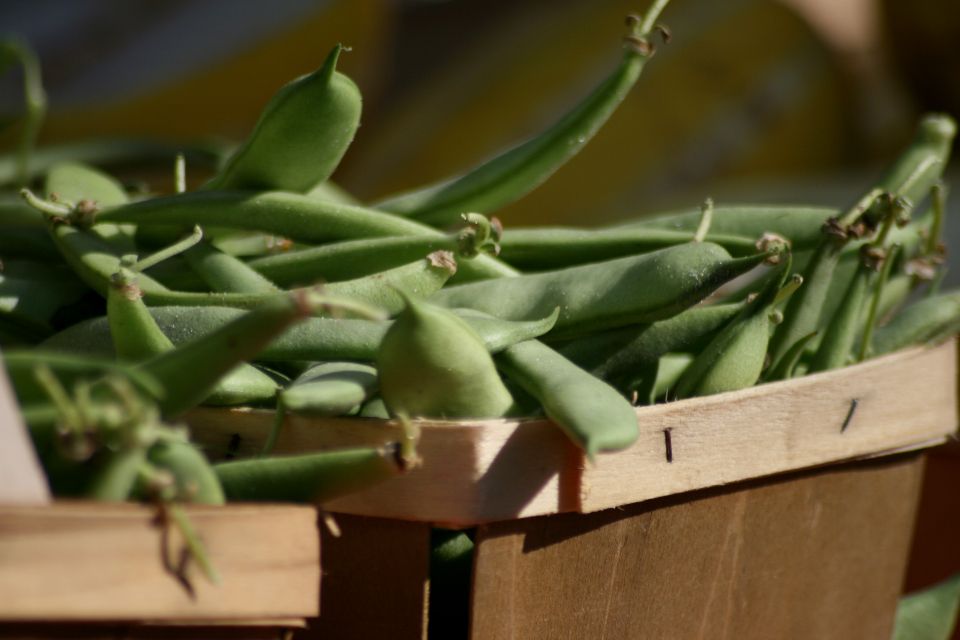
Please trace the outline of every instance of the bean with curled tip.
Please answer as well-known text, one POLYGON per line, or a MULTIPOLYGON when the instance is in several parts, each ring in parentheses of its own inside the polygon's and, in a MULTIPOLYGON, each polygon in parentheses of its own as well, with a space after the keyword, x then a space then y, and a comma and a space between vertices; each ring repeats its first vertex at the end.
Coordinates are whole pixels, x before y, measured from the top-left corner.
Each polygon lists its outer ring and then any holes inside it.
POLYGON ((455 221, 457 216, 466 211, 489 213, 523 196, 543 182, 578 152, 586 141, 592 138, 611 115, 636 82, 654 50, 649 38, 655 27, 656 21, 668 0, 656 0, 645 16, 630 20, 630 33, 627 37, 621 61, 612 73, 592 92, 551 127, 536 136, 456 177, 381 201, 378 208, 418 219, 433 225, 443 226, 455 221))
POLYGON ((264 458, 224 462, 213 465, 228 501, 323 503, 346 494, 362 490, 402 474, 406 469, 396 444, 378 448, 357 448, 291 456, 264 458))
POLYGON ((873 218, 884 213, 880 208, 891 203, 903 202, 907 207, 917 203, 940 178, 950 151, 950 146, 957 128, 950 116, 928 116, 922 120, 912 142, 894 162, 880 182, 843 215, 837 223, 826 227, 823 239, 803 274, 805 284, 802 291, 791 299, 784 311, 784 322, 776 331, 770 344, 770 356, 774 368, 790 347, 803 337, 819 329, 824 305, 840 254, 849 239, 848 227, 864 217, 873 218), (889 194, 889 198, 879 197, 884 193, 889 194))
POLYGON ((645 254, 516 277, 470 283, 443 289, 432 297, 432 301, 445 306, 473 308, 506 319, 525 319, 543 316, 560 306, 560 316, 551 335, 555 337, 581 335, 589 332, 636 323, 646 323, 670 317, 701 301, 721 285, 757 266, 772 254, 764 253, 733 259, 725 249, 713 243, 687 243, 645 254))
MULTIPOLYGON (((640 227, 625 229, 589 229, 554 227, 534 228, 509 228, 505 230, 500 241, 500 258, 513 266, 526 271, 552 269, 604 260, 647 252, 692 241, 693 234, 689 232, 640 227)), ((756 238, 715 234, 711 233, 706 236, 705 240, 722 246, 735 256, 742 256, 756 253, 756 238)))
MULTIPOLYGON (((181 228, 195 225, 257 231, 311 244, 350 239, 395 236, 425 236, 442 237, 443 233, 426 225, 366 207, 319 200, 300 194, 274 191, 266 192, 201 191, 154 198, 100 211, 95 214, 94 223, 127 222, 143 227, 160 225, 181 228)), ((489 256, 482 255, 465 265, 469 272, 494 277, 514 276, 518 271, 489 256)))
POLYGON ((362 104, 360 92, 355 83, 335 69, 343 46, 336 45, 320 68, 285 85, 274 95, 261 114, 252 133, 205 188, 210 189, 275 189, 299 192, 305 192, 328 178, 337 166, 353 139, 359 124, 362 104))
POLYGON ((926 298, 906 307, 887 324, 877 329, 873 338, 873 354, 879 355, 899 350, 911 346, 939 341, 960 330, 960 292, 953 291, 926 298))
POLYGON ((509 347, 496 357, 498 366, 515 382, 539 400, 547 416, 559 426, 575 445, 582 449, 592 461, 598 452, 620 450, 632 444, 639 435, 637 416, 632 406, 617 390, 586 372, 543 343, 536 340, 529 340, 509 347))
MULTIPOLYGON (((356 319, 308 318, 285 332, 264 349, 256 358, 265 361, 373 360, 390 323, 356 319)), ((192 307, 170 306, 149 308, 150 313, 165 334, 177 345, 205 336, 242 316, 245 311, 227 307, 192 307)), ((488 351, 495 353, 514 343, 544 335, 553 327, 559 312, 556 308, 549 316, 527 321, 502 320, 472 310, 454 309, 455 313, 464 319, 481 338, 488 351)), ((45 341, 42 347, 48 350, 108 357, 114 354, 107 318, 95 318, 77 323, 45 341)))

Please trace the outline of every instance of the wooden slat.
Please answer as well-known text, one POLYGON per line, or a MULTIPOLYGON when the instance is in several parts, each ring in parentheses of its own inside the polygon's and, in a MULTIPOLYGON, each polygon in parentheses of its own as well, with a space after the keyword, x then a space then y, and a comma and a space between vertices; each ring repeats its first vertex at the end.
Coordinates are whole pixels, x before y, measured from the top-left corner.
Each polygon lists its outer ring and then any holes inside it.
MULTIPOLYGON (((725 394, 636 409, 642 436, 628 451, 603 455, 590 467, 554 425, 544 420, 494 420, 466 423, 422 421, 420 450, 425 463, 421 469, 368 490, 336 500, 327 506, 333 511, 462 526, 562 512, 589 511, 781 472, 933 444, 954 432, 957 424, 956 342, 952 340, 936 347, 911 349, 835 371, 725 394), (670 429, 672 463, 666 460, 664 431, 670 429)), ((316 420, 292 416, 278 442, 277 453, 291 453, 388 442, 399 437, 398 427, 387 421, 364 419, 316 420)), ((257 452, 274 418, 270 410, 201 409, 188 416, 194 435, 214 458, 257 452)))
MULTIPOLYGON (((85 621, 158 620, 248 620, 310 617, 317 614, 319 602, 319 539, 314 508, 258 505, 221 507, 187 507, 188 516, 201 537, 221 578, 220 586, 212 585, 191 563, 186 572, 193 594, 163 565, 164 538, 152 508, 126 504, 58 503, 44 507, 0 507, 0 620, 85 621)), ((167 547, 176 560, 182 547, 181 538, 172 530, 167 537, 167 547)))
POLYGON ((626 451, 599 456, 596 465, 584 468, 580 509, 589 512, 687 491, 897 449, 946 437, 957 429, 956 343, 952 340, 934 349, 913 349, 848 368, 735 392, 651 407, 640 412, 641 437, 626 451), (666 441, 669 436, 670 450, 668 457, 666 441))
POLYGON ((425 637, 430 555, 430 526, 425 524, 337 514, 336 519, 341 535, 334 538, 326 528, 322 533, 322 552, 323 580, 320 617, 309 621, 308 629, 296 633, 297 640, 340 638, 372 638, 419 639, 425 637))
POLYGON ((5 370, 0 365, 0 505, 9 504, 45 504, 50 502, 50 494, 46 480, 26 431, 26 426, 21 415, 5 370))
POLYGON ((472 640, 705 638, 728 640, 747 638, 789 638, 799 640, 846 640, 850 638, 888 638, 904 573, 922 468, 921 457, 912 455, 891 460, 866 462, 746 483, 735 488, 713 489, 590 514, 565 514, 481 526, 478 531, 474 570, 472 640))

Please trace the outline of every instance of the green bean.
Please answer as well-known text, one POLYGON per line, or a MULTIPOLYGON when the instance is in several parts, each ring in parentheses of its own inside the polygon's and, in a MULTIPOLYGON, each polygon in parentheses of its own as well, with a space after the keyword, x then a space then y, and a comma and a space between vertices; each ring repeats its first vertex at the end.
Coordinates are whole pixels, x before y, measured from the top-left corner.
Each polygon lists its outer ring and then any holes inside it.
POLYGON ((652 365, 668 352, 697 352, 705 346, 713 334, 740 312, 744 306, 743 302, 718 305, 695 306, 682 312, 673 317, 646 325, 621 328, 582 337, 562 345, 557 351, 597 377, 622 389, 621 382, 640 368, 652 365))
POLYGON ((785 380, 795 377, 796 372, 803 356, 808 347, 818 336, 818 332, 813 332, 802 337, 787 350, 785 354, 775 366, 769 370, 765 376, 767 380, 785 380))
POLYGON ((513 409, 513 398, 502 382, 491 357, 481 339, 465 321, 448 310, 408 298, 407 305, 384 335, 376 359, 381 397, 392 415, 407 418, 494 418, 503 416, 513 409))
MULTIPOLYGON (((205 228, 211 226, 258 231, 312 244, 318 244, 334 240, 392 236, 424 236, 443 237, 442 233, 425 225, 369 208, 317 200, 308 196, 284 192, 251 192, 203 191, 155 198, 101 211, 96 214, 95 222, 130 222, 142 227, 157 225, 172 225, 176 227, 199 225, 205 228)), ((515 270, 489 256, 480 256, 463 266, 470 272, 496 277, 517 275, 515 270)))
POLYGON ((694 356, 682 353, 665 354, 658 360, 656 370, 653 376, 653 384, 648 394, 639 396, 638 400, 645 400, 651 405, 655 399, 665 397, 670 389, 674 388, 681 377, 694 360, 694 356))
POLYGON ((175 416, 198 404, 206 398, 221 378, 240 363, 251 359, 286 329, 315 312, 318 306, 327 303, 325 297, 303 291, 270 300, 213 332, 155 357, 139 366, 141 370, 156 378, 164 387, 167 395, 158 403, 164 416, 175 416))
POLYGON ((636 82, 647 61, 655 50, 649 39, 659 15, 666 5, 668 0, 656 0, 643 18, 632 16, 629 21, 630 33, 626 38, 622 60, 613 72, 590 94, 552 126, 535 137, 481 164, 459 177, 389 198, 379 204, 378 208, 419 219, 430 224, 441 226, 449 224, 465 211, 490 213, 519 198, 538 186, 578 152, 612 114, 636 82))
MULTIPOLYGON (((390 324, 383 322, 356 319, 310 318, 289 329, 264 349, 257 358, 266 361, 374 360, 381 341, 390 324)), ((195 307, 169 306, 149 308, 150 314, 175 345, 180 345, 214 332, 244 314, 243 310, 227 307, 195 307)), ((488 351, 495 353, 514 343, 543 335, 553 327, 559 312, 555 308, 549 316, 529 321, 512 321, 495 318, 469 310, 456 309, 456 313, 465 320, 482 339, 488 351)), ((45 341, 42 347, 54 351, 109 357, 114 355, 107 318, 95 318, 77 323, 45 341)))
POLYGON ((363 405, 358 415, 362 417, 365 417, 381 419, 389 419, 390 415, 383 400, 379 396, 372 399, 363 405))
POLYGON ((758 381, 763 369, 773 321, 773 310, 790 269, 791 261, 788 257, 767 277, 766 285, 755 299, 747 304, 710 342, 694 359, 677 382, 675 392, 677 398, 686 398, 730 391, 752 386, 758 381))
POLYGON ((817 251, 804 272, 804 288, 799 295, 793 297, 784 312, 785 321, 776 331, 770 345, 770 355, 774 368, 789 347, 803 336, 817 330, 820 325, 824 304, 841 250, 851 237, 852 226, 864 215, 871 218, 884 202, 903 198, 907 206, 918 200, 938 181, 949 153, 950 144, 956 131, 955 123, 947 116, 928 116, 921 123, 912 143, 895 161, 879 184, 862 198, 835 225, 828 225, 824 238, 818 246, 817 251), (885 193, 889 194, 889 199, 878 197, 885 193))
POLYGON ((401 474, 405 469, 396 444, 381 448, 367 448, 349 449, 284 457, 265 458, 225 462, 213 465, 228 500, 238 501, 323 503, 340 496, 367 488, 401 474))
POLYGON ((14 38, 8 38, 0 42, 0 56, 5 60, 17 60, 23 68, 23 86, 25 113, 16 158, 15 180, 21 185, 25 185, 29 181, 31 160, 38 135, 47 110, 46 94, 43 87, 39 59, 26 43, 14 38))
POLYGON ((645 254, 512 278, 476 282, 443 289, 433 296, 432 300, 444 306, 474 308, 498 317, 513 319, 542 317, 558 306, 561 313, 551 336, 573 335, 635 323, 650 322, 670 317, 699 302, 722 284, 760 264, 771 254, 761 254, 733 259, 721 246, 710 243, 687 243, 645 254))
MULTIPOLYGON (((329 285, 325 288, 330 294, 353 298, 357 302, 352 311, 372 314, 369 304, 382 303, 396 311, 401 301, 395 289, 428 294, 441 287, 456 268, 449 260, 435 256, 379 274, 329 285)), ((109 279, 116 270, 120 257, 110 246, 89 232, 64 224, 53 224, 51 234, 66 261, 86 283, 104 296, 107 292, 109 279)), ((284 296, 284 292, 255 294, 182 292, 171 290, 142 273, 139 277, 140 288, 147 303, 157 305, 232 306, 240 308, 254 308, 273 299, 284 296)))
POLYGON ((882 229, 878 234, 876 240, 862 247, 860 262, 843 297, 843 301, 833 316, 828 321, 823 337, 808 368, 808 374, 846 366, 853 356, 853 346, 857 335, 864 329, 860 321, 869 289, 873 285, 875 273, 879 270, 879 263, 887 260, 886 251, 884 247, 891 228, 895 221, 896 210, 891 208, 882 229))
POLYGON ((271 189, 305 192, 328 178, 337 166, 353 139, 359 125, 361 109, 361 94, 354 82, 335 70, 342 46, 337 44, 319 69, 286 85, 275 94, 263 111, 252 133, 205 188, 212 189, 271 189))
POLYGON ((147 458, 147 452, 145 448, 140 446, 132 446, 115 452, 109 452, 92 478, 84 493, 85 497, 99 501, 111 501, 115 502, 127 500, 132 493, 141 469, 147 458))
MULTIPOLYGON (((535 270, 554 269, 642 253, 692 241, 692 234, 688 232, 641 227, 626 229, 589 229, 554 227, 506 229, 500 242, 501 250, 499 257, 511 265, 526 271, 535 270)), ((725 235, 708 234, 705 240, 722 246, 735 256, 742 256, 756 253, 755 238, 725 235)))
MULTIPOLYGON (((111 207, 128 203, 129 199, 122 185, 112 177, 91 167, 77 163, 64 162, 51 166, 45 180, 45 190, 48 198, 78 206, 82 203, 91 203, 83 206, 111 207)), ((136 251, 133 240, 133 230, 130 225, 120 225, 104 224, 97 227, 95 233, 121 252, 132 253, 136 251)))
POLYGON ((157 378, 149 373, 111 360, 88 356, 80 356, 35 349, 28 350, 6 350, 3 355, 3 362, 20 404, 24 405, 47 401, 48 397, 47 391, 35 379, 35 370, 40 366, 49 367, 63 384, 71 384, 79 379, 102 376, 109 374, 122 376, 150 397, 161 397, 164 393, 164 387, 157 378))
POLYGON ((471 532, 432 528, 431 533, 429 608, 430 613, 427 638, 465 638, 469 636, 470 593, 472 580, 473 557, 475 545, 471 532))
MULTIPOLYGON (((765 233, 772 233, 786 238, 795 252, 815 247, 822 237, 821 228, 826 219, 840 215, 840 211, 833 208, 797 205, 751 204, 715 205, 710 229, 712 234, 758 239, 765 233)), ((667 231, 694 233, 703 214, 698 207, 657 214, 611 227, 611 231, 631 229, 661 229, 667 231)))
POLYGON ((376 389, 377 381, 377 372, 372 366, 349 362, 329 362, 319 364, 309 369, 280 392, 284 406, 288 410, 312 415, 331 416, 345 415, 358 409, 371 395, 376 389))
POLYGON ((188 442, 169 439, 156 444, 149 449, 147 458, 151 464, 172 474, 175 485, 174 499, 178 501, 217 505, 225 503, 225 496, 216 474, 201 452, 193 445, 188 442))
POLYGON ((248 266, 241 260, 220 250, 207 241, 203 241, 184 253, 185 260, 204 283, 214 292, 233 293, 274 293, 280 290, 273 282, 248 266))
POLYGON ((328 180, 326 180, 318 183, 307 191, 306 195, 313 198, 324 201, 329 201, 351 205, 362 205, 359 200, 340 186, 328 180))
POLYGON ((637 417, 633 408, 617 390, 586 372, 546 345, 536 340, 529 340, 509 347, 497 356, 497 364, 515 382, 539 400, 547 416, 560 427, 573 443, 583 450, 591 461, 598 452, 620 450, 632 444, 639 435, 637 417))
POLYGON ((923 299, 905 308, 886 325, 878 329, 874 335, 872 352, 877 356, 902 349, 914 345, 936 342, 960 330, 960 292, 950 292, 923 299))
POLYGON ((40 262, 12 260, 3 262, 0 268, 0 312, 17 317, 36 325, 47 325, 58 310, 80 299, 86 293, 86 288, 67 268, 59 264, 45 264, 40 262))
MULTIPOLYGON (((282 285, 311 283, 321 279, 329 282, 366 275, 411 261, 438 250, 450 251, 472 259, 488 246, 495 245, 495 239, 491 237, 491 226, 489 221, 479 216, 473 216, 468 219, 468 226, 461 231, 441 236, 410 236, 371 238, 341 242, 267 256, 251 260, 250 266, 265 276, 282 285)), ((487 277, 482 274, 472 273, 467 278, 487 277)))

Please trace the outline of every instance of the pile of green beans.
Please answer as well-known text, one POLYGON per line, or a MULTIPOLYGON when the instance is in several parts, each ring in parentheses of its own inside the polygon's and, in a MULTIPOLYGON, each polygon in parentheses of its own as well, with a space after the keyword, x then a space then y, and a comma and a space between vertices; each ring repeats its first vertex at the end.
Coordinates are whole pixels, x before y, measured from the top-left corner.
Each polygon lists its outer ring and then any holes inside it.
MULTIPOLYGON (((30 430, 56 493, 104 499, 221 503, 225 500, 325 501, 416 468, 416 419, 475 420, 547 416, 589 460, 631 446, 639 432, 635 406, 722 392, 842 366, 905 346, 939 340, 960 328, 958 293, 939 293, 945 192, 939 185, 956 127, 947 115, 926 116, 914 140, 859 200, 845 207, 720 204, 647 216, 612 227, 516 229, 492 216, 548 178, 597 132, 633 85, 668 31, 656 24, 667 0, 656 0, 644 16, 629 16, 621 60, 599 86, 542 133, 462 174, 373 204, 363 204, 330 181, 360 124, 362 101, 357 85, 336 69, 342 49, 337 45, 316 71, 285 85, 265 108, 248 139, 218 163, 196 162, 198 151, 171 159, 172 181, 135 192, 101 168, 136 159, 136 144, 64 147, 30 155, 39 120, 36 64, 23 54, 31 88, 24 137, 3 178, 0 202, 0 348, 30 430), (395 420, 397 442, 383 447, 273 457, 289 414, 395 420), (259 457, 227 461, 229 451, 198 450, 175 422, 201 404, 272 408, 276 420, 260 434, 259 457), (202 173, 198 189, 187 190, 187 171, 202 173)), ((146 146, 141 160, 156 161, 158 149, 146 146)))

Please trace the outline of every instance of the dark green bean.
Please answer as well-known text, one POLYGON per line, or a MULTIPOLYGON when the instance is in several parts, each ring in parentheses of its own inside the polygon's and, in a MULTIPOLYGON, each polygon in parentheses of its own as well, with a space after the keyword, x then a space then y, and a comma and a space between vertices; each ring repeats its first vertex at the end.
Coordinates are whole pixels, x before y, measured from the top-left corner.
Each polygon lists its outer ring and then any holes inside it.
MULTIPOLYGON (((317 244, 337 240, 392 236, 414 235, 442 237, 442 233, 425 225, 373 209, 318 200, 305 195, 283 192, 245 192, 205 191, 155 198, 101 211, 96 214, 96 222, 130 222, 140 226, 169 225, 176 227, 199 225, 205 228, 211 226, 258 231, 312 244, 317 244)), ((481 255, 467 265, 471 273, 482 273, 492 277, 517 275, 515 270, 489 256, 481 255)))
POLYGON ((335 70, 342 47, 337 44, 318 70, 292 81, 279 90, 264 109, 250 136, 228 160, 224 166, 205 188, 226 190, 233 189, 283 190, 297 192, 306 192, 332 174, 352 141, 360 122, 361 96, 358 88, 348 77, 335 70))
MULTIPOLYGON (((589 229, 554 227, 535 228, 506 228, 500 242, 501 250, 499 257, 513 266, 526 271, 553 269, 643 253, 692 241, 693 234, 688 232, 641 227, 626 229, 589 229)), ((706 241, 721 245, 736 257, 756 253, 756 238, 711 234, 706 235, 706 241)))
POLYGON ((630 324, 656 321, 672 316, 702 300, 722 284, 760 264, 770 254, 763 254, 733 259, 721 246, 710 243, 687 243, 645 254, 536 274, 464 284, 439 291, 431 300, 446 306, 474 308, 498 317, 513 319, 541 317, 560 306, 560 315, 552 335, 573 335, 630 324))
POLYGON ((497 356, 497 365, 504 370, 511 379, 539 400, 547 416, 557 424, 572 441, 592 460, 598 452, 620 450, 632 444, 639 435, 637 416, 632 406, 617 390, 586 372, 538 340, 529 340, 509 347, 497 356))
POLYGON ((880 355, 898 350, 914 345, 936 342, 960 330, 960 292, 950 292, 926 298, 907 307, 896 316, 886 325, 876 330, 873 341, 873 354, 880 355))
POLYGON ((490 213, 526 194, 544 181, 578 152, 612 114, 637 80, 646 62, 654 53, 654 46, 649 39, 659 16, 668 0, 656 0, 643 18, 631 17, 622 60, 613 72, 596 89, 551 127, 535 137, 479 165, 461 176, 389 198, 379 204, 379 208, 419 219, 430 224, 444 226, 456 221, 457 216, 468 211, 490 213))
POLYGON ((381 448, 359 448, 291 456, 225 462, 213 465, 228 500, 238 501, 322 503, 343 495, 367 488, 401 474, 405 469, 396 444, 381 448))

